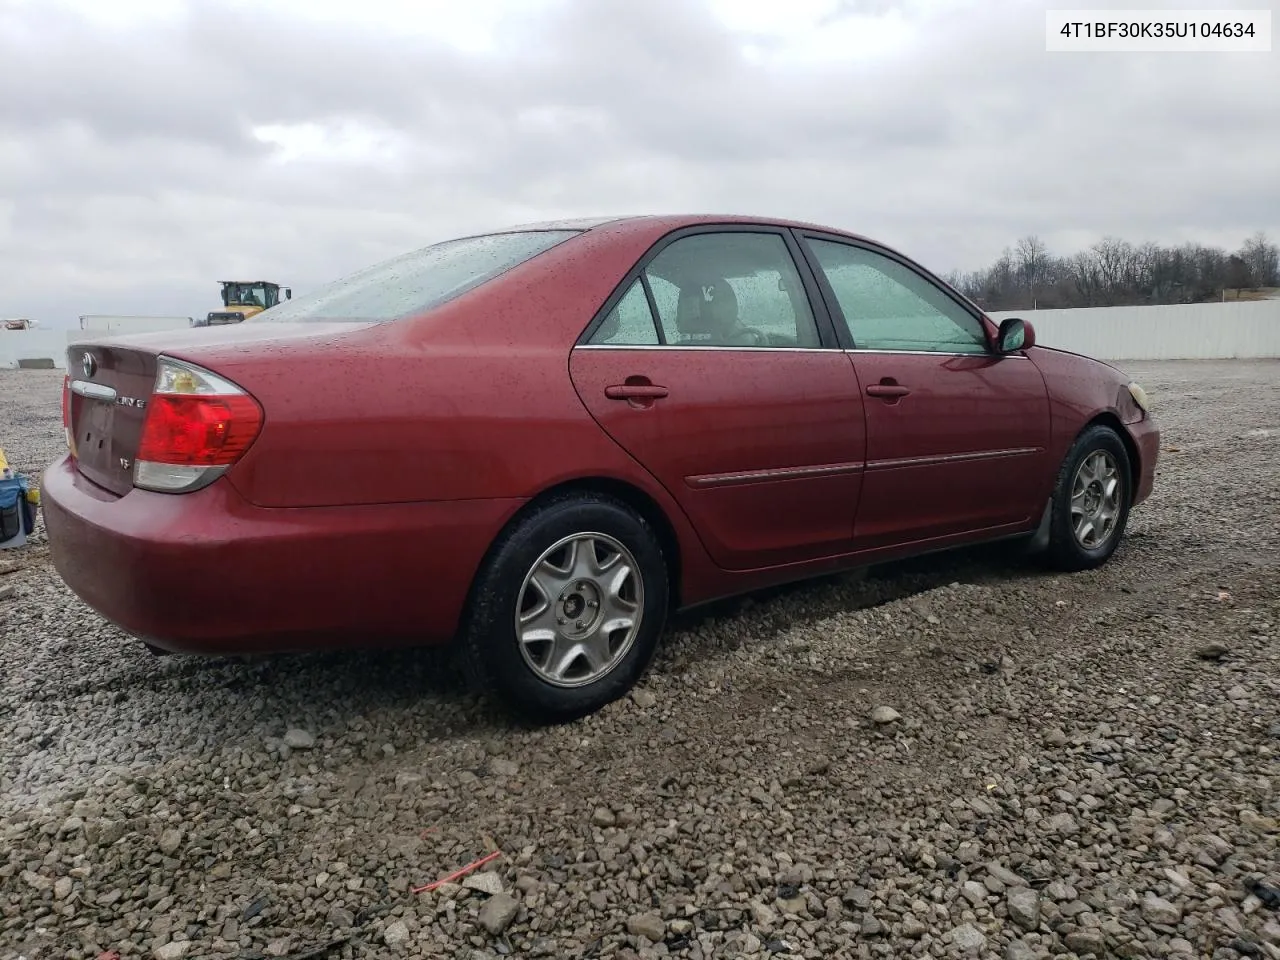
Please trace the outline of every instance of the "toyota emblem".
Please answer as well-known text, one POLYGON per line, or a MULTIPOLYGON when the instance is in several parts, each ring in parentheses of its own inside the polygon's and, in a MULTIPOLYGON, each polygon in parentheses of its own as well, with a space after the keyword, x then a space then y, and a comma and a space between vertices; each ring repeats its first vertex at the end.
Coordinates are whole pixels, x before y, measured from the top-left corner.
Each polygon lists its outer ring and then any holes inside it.
POLYGON ((86 377, 92 377, 98 367, 92 353, 86 352, 82 355, 81 364, 83 372, 86 377))

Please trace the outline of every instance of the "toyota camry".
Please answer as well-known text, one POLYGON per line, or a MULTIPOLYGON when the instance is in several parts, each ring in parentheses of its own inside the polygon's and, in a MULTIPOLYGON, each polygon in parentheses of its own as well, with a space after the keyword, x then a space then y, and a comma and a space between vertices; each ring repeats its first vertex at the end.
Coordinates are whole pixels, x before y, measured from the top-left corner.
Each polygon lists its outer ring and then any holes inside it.
POLYGON ((277 305, 237 325, 91 340, 69 348, 62 410, 68 450, 43 476, 43 503, 54 564, 75 593, 106 618, 161 652, 216 654, 455 642, 474 684, 519 713, 550 722, 584 715, 625 694, 649 665, 669 612, 769 586, 975 542, 1018 539, 1063 571, 1102 565, 1121 543, 1130 510, 1151 494, 1160 436, 1143 389, 1109 364, 1037 343, 1032 324, 1016 317, 1000 324, 917 262, 873 240, 817 225, 747 217, 639 216, 533 224, 435 243, 277 305))

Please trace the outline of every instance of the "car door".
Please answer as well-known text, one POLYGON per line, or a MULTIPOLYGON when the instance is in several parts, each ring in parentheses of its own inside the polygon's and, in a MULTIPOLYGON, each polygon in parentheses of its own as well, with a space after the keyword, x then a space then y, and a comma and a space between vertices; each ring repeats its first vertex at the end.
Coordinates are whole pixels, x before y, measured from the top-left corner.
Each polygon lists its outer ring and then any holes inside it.
POLYGON ((836 329, 851 358, 864 392, 867 436, 866 473, 854 531, 858 548, 924 541, 934 538, 1024 526, 1038 519, 1044 507, 1050 416, 1046 386, 1036 366, 1021 351, 1001 356, 993 350, 979 315, 909 261, 873 246, 815 234, 804 234, 803 245, 826 296, 836 329))
POLYGON ((862 397, 826 316, 810 274, 797 266, 798 246, 788 230, 718 227, 677 232, 642 261, 609 301, 572 352, 569 372, 583 403, 603 429, 662 484, 683 509, 714 561, 726 569, 742 570, 809 559, 848 551, 861 483, 865 435, 862 397))

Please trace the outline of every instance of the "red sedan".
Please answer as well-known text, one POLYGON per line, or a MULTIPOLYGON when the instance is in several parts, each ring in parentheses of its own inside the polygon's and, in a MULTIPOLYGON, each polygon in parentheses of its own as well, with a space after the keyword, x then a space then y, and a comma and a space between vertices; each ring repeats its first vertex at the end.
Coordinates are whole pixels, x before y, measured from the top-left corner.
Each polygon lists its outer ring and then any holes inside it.
POLYGON ((105 339, 70 348, 63 417, 70 451, 44 474, 43 503, 54 562, 71 589, 109 620, 164 651, 207 654, 458 641, 473 681, 519 712, 550 720, 581 716, 624 694, 647 669, 669 610, 788 581, 975 542, 1021 537, 1065 570, 1099 566, 1118 548, 1130 509, 1151 494, 1160 436, 1142 389, 1108 364, 1036 344, 1031 324, 1012 318, 998 327, 972 303, 918 264, 872 240, 813 225, 746 217, 623 217, 541 224, 443 242, 379 265, 235 325, 105 339))

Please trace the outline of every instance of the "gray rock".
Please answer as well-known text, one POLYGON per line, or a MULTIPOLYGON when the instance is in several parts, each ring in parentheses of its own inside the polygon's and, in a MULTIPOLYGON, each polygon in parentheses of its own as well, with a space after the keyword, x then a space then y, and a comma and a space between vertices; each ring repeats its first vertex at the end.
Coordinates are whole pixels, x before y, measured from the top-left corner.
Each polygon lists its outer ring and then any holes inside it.
POLYGON ((502 878, 495 872, 486 870, 467 875, 462 882, 463 887, 492 896, 503 893, 504 889, 502 878))
POLYGON ((1180 907, 1162 898, 1149 894, 1141 903, 1141 914, 1147 922, 1170 926, 1176 925, 1182 919, 1182 911, 1180 907))
POLYGON ((906 939, 917 940, 921 938, 928 930, 927 925, 912 914, 908 914, 903 918, 900 930, 901 936, 906 939))
POLYGON ((158 846, 161 852, 167 856, 171 856, 176 853, 181 846, 183 841, 183 834, 181 830, 175 829, 169 829, 164 831, 159 839, 158 846))
POLYGON ((963 955, 977 955, 985 948, 987 940, 986 936, 971 924, 965 923, 951 930, 949 937, 951 944, 963 955))
POLYGON ((1077 917, 1081 914, 1089 911, 1089 905, 1079 900, 1073 900, 1061 905, 1059 908, 1061 914, 1066 917, 1071 918, 1077 917))
POLYGON ((511 760, 502 758, 496 758, 489 763, 490 771, 495 775, 501 777, 514 777, 518 775, 520 767, 519 764, 511 760))
POLYGON ((1014 939, 1007 944, 1003 956, 1003 960, 1037 960, 1044 955, 1030 944, 1021 939, 1014 939))
POLYGON ((844 901, 860 910, 866 911, 870 906, 873 900, 873 895, 871 891, 863 887, 859 887, 855 886, 848 889, 843 896, 844 901))
POLYGON ((1018 926, 1027 931, 1033 931, 1039 926, 1041 910, 1039 894, 1029 888, 1021 887, 1009 890, 1006 895, 1006 905, 1009 916, 1018 926))
POLYGON ((113 845, 124 837, 126 832, 126 824, 119 821, 108 821, 101 821, 98 827, 98 846, 107 847, 113 845))
POLYGON ((1063 938, 1067 948, 1079 954, 1093 954, 1100 957, 1104 955, 1106 950, 1106 940, 1101 931, 1092 929, 1078 929, 1070 932, 1063 938))
POLYGON ((1069 813, 1063 812, 1046 818, 1041 825, 1046 832, 1062 835, 1071 835, 1079 832, 1079 827, 1074 817, 1069 813))
POLYGON ((638 689, 632 693, 632 699, 635 704, 642 709, 649 709, 655 706, 657 702, 657 697, 648 690, 638 689))
POLYGON ((1018 874, 1008 869, 1001 864, 995 861, 986 863, 986 869, 989 874, 994 877, 1007 887, 1027 886, 1027 880, 1018 874))
POLYGON ((614 827, 617 823, 617 819, 615 814, 607 807, 600 806, 595 809, 592 814, 592 823, 599 827, 614 827))
POLYGON ((778 920, 778 915, 771 907, 753 899, 747 906, 751 913, 754 923, 760 928, 766 931, 772 930, 778 920))
POLYGON ((1273 833, 1280 832, 1280 821, 1275 818, 1261 815, 1257 811, 1247 808, 1240 811, 1239 818, 1241 825, 1247 829, 1259 833, 1273 833))
POLYGON ((170 942, 155 948, 152 953, 154 960, 180 960, 191 950, 192 942, 183 940, 170 942))
POLYGON ((635 936, 643 937, 652 942, 660 942, 665 938, 666 926, 662 918, 654 914, 646 913, 630 916, 626 922, 626 927, 629 933, 635 936))
POLYGON ((778 898, 776 902, 778 909, 785 915, 804 917, 808 915, 807 900, 803 895, 789 898, 778 898))
POLYGON ((479 913, 479 922, 490 935, 497 936, 503 933, 513 922, 520 908, 520 903, 507 893, 500 893, 487 899, 479 913))
POLYGON ((315 747, 315 736, 305 729, 297 728, 291 728, 285 734, 282 742, 292 750, 309 750, 315 747))
POLYGON ((719 955, 726 957, 755 957, 763 947, 763 943, 756 936, 746 931, 736 931, 727 937, 719 955))
POLYGON ((1074 887, 1064 881, 1056 880, 1048 884, 1045 890, 1046 895, 1053 900, 1058 902, 1076 900, 1077 893, 1074 887))
POLYGON ((62 825, 58 831, 61 836, 73 836, 84 830, 84 823, 83 819, 77 816, 71 816, 62 825))
POLYGON ((874 708, 871 712, 870 717, 874 723, 882 725, 893 723, 901 718, 901 714, 892 707, 882 705, 874 708))
POLYGON ((397 920, 388 925, 383 931, 383 940, 388 946, 395 947, 399 946, 407 942, 410 938, 410 932, 405 922, 397 920))
POLYGON ((39 892, 52 890, 54 883, 50 878, 29 870, 22 873, 22 879, 28 887, 39 892))

